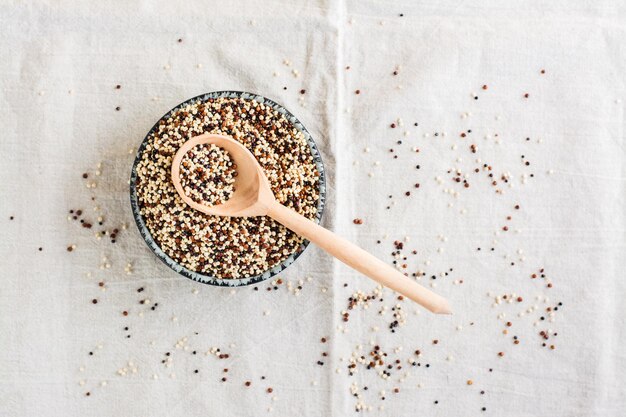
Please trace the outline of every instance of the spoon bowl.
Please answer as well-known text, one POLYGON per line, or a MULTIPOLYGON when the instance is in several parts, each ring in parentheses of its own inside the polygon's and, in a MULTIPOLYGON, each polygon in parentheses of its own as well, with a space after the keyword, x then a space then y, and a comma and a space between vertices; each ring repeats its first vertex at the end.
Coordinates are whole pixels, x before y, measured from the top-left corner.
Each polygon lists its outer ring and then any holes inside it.
POLYGON ((242 217, 262 216, 267 214, 269 204, 275 202, 275 198, 271 190, 269 182, 253 154, 241 143, 229 137, 215 134, 202 134, 187 141, 180 147, 173 159, 171 172, 173 184, 181 198, 191 207, 206 214, 219 216, 242 217), (213 144, 222 148, 228 152, 236 167, 237 174, 234 184, 235 191, 229 199, 221 204, 210 206, 199 204, 186 195, 181 184, 180 165, 185 154, 197 146, 204 144, 213 144))

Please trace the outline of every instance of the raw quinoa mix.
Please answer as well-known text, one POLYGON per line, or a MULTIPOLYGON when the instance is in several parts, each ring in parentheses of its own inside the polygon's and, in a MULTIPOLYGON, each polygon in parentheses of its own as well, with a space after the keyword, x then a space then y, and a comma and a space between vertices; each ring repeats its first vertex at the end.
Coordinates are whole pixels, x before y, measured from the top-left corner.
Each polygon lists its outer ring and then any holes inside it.
POLYGON ((303 239, 268 217, 231 218, 206 215, 187 206, 177 193, 170 178, 171 163, 174 155, 186 140, 203 133, 228 135, 245 145, 256 157, 263 169, 278 201, 310 219, 315 219, 319 197, 319 174, 305 135, 280 113, 269 106, 250 99, 232 98, 216 98, 204 101, 198 100, 175 111, 161 120, 149 136, 137 166, 136 188, 140 212, 151 235, 162 250, 175 261, 191 270, 219 278, 228 279, 249 277, 264 273, 301 249, 303 239))
POLYGON ((183 157, 180 163, 180 181, 185 195, 195 202, 205 206, 212 206, 222 204, 229 200, 235 190, 234 183, 237 175, 236 166, 233 162, 228 152, 215 144, 200 144, 188 151, 183 157))

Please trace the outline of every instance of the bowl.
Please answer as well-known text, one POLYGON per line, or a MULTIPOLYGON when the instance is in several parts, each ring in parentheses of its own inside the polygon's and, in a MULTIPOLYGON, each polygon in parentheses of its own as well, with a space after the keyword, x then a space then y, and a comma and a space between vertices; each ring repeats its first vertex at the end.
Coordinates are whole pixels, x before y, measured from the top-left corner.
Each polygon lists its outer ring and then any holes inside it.
POLYGON ((130 200, 133 217, 141 235, 152 252, 169 267, 180 275, 200 283, 224 287, 237 287, 255 284, 268 279, 282 272, 298 258, 310 243, 305 240, 298 249, 281 263, 259 275, 234 279, 222 279, 190 270, 174 260, 161 250, 148 229, 140 212, 135 184, 137 177, 136 169, 151 133, 157 129, 159 121, 170 116, 171 113, 195 101, 219 98, 233 98, 250 99, 268 105, 282 114, 304 135, 309 146, 315 163, 320 174, 319 181, 319 199, 315 221, 319 225, 324 211, 326 192, 326 181, 324 167, 320 153, 311 135, 301 122, 283 106, 268 98, 253 93, 237 91, 218 91, 204 94, 188 99, 173 108, 157 121, 144 138, 138 149, 136 157, 132 167, 130 181, 130 200))

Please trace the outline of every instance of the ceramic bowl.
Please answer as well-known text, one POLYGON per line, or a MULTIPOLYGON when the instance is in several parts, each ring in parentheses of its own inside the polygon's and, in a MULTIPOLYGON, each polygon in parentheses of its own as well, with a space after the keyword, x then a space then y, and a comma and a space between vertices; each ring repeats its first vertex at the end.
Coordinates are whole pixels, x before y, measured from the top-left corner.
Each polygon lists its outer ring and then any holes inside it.
POLYGON ((204 284, 226 287, 235 287, 255 284, 271 278, 284 270, 300 256, 308 245, 309 241, 304 241, 297 251, 291 255, 281 263, 259 275, 236 279, 221 279, 187 269, 164 253, 153 238, 140 213, 135 185, 137 176, 136 169, 145 146, 151 133, 157 129, 159 121, 167 118, 176 110, 198 100, 205 100, 224 97, 231 98, 251 99, 269 106, 281 113, 299 130, 303 133, 308 143, 320 176, 319 181, 319 201, 315 222, 320 223, 323 214, 326 194, 326 183, 324 167, 320 153, 311 135, 300 121, 284 107, 270 99, 252 93, 236 91, 219 91, 200 95, 184 101, 172 109, 161 118, 146 135, 138 150, 132 168, 130 182, 130 200, 133 216, 140 233, 148 246, 157 257, 173 270, 185 277, 204 284))

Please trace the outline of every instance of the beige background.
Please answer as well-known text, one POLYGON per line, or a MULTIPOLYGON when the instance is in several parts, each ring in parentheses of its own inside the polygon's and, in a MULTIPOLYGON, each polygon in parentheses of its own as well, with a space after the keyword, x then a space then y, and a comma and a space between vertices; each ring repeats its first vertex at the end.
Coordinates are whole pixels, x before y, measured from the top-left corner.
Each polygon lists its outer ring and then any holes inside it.
POLYGON ((355 415, 351 384, 359 385, 364 400, 379 415, 476 415, 523 416, 625 415, 624 385, 625 197, 624 91, 626 20, 625 9, 616 1, 429 2, 319 1, 301 2, 9 2, 0 6, 0 151, 5 160, 0 166, 0 260, 0 416, 355 415), (407 323, 392 334, 387 328, 391 315, 378 316, 380 305, 394 306, 391 293, 367 310, 353 310, 343 333, 341 315, 353 290, 370 291, 373 285, 312 247, 282 276, 284 280, 305 281, 299 298, 286 291, 225 290, 200 286, 171 272, 150 253, 132 223, 127 195, 131 153, 155 121, 177 103, 204 92, 229 89, 254 91, 284 104, 308 127, 321 149, 330 182, 324 224, 391 262, 394 240, 408 236, 409 270, 436 274, 454 267, 449 277, 438 277, 436 291, 452 300, 456 314, 450 318, 420 314, 406 301, 407 323), (367 349, 372 341, 406 359, 419 346, 431 368, 411 368, 384 382, 371 370, 347 376, 347 359, 359 344, 367 349), (110 227, 128 223, 115 245, 66 220, 67 210, 81 208, 94 220, 92 194, 110 227), (464 189, 451 181, 450 169, 473 170, 476 158, 493 165, 495 176, 511 174, 502 196, 495 193, 484 173, 470 175, 471 188, 464 189), (522 294, 525 303, 494 306, 489 292, 522 294), (533 325, 549 304, 564 302, 553 323, 533 325), (541 347, 540 328, 558 332, 554 351, 541 347), (216 345, 232 354, 225 362, 203 353, 216 345), (555 287, 528 277, 543 266, 555 287), (155 312, 137 302, 145 297, 160 304, 155 312), (88 171, 98 187, 87 189, 81 173, 88 171), (322 351, 330 352, 323 367, 316 364, 322 351), (229 367, 229 382, 221 383, 222 367, 229 367), (188 351, 174 347, 187 336, 188 351), (508 320, 513 322, 509 336, 501 334, 508 320), (160 362, 172 351, 170 369, 160 362), (103 255, 112 267, 100 271, 103 255), (512 345, 511 334, 520 336, 520 346, 512 345), (351 223, 356 216, 365 220, 361 227, 351 223), (525 168, 519 157, 523 154, 532 165, 525 168), (512 213, 509 232, 501 229, 512 213), (389 129, 401 117, 405 126, 389 129), (399 159, 393 160, 388 149, 395 148, 399 159), (535 304, 538 310, 517 316, 535 304), (391 193, 396 204, 387 210, 391 193), (103 175, 94 177, 99 162, 103 175), (123 270, 130 261, 133 275, 123 270), (466 140, 458 135, 472 129, 466 140))

